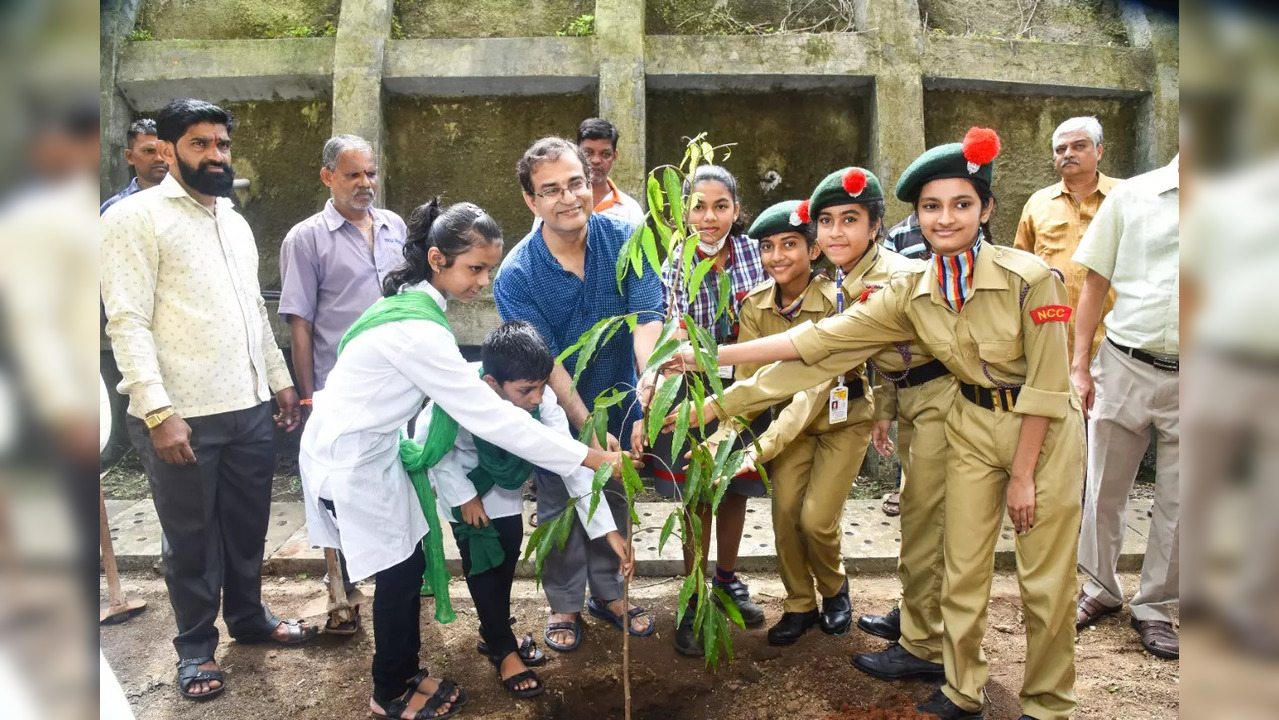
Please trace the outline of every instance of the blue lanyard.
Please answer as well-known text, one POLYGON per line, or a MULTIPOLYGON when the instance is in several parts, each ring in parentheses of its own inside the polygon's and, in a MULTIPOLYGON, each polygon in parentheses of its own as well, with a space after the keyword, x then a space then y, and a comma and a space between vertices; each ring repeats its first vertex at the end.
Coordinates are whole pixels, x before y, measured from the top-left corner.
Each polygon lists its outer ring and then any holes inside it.
MULTIPOLYGON (((836 277, 835 281, 837 286, 836 297, 837 314, 843 314, 845 307, 845 298, 843 285, 844 275, 842 268, 837 268, 836 277)), ((840 374, 837 381, 839 386, 845 385, 845 376, 840 374)))

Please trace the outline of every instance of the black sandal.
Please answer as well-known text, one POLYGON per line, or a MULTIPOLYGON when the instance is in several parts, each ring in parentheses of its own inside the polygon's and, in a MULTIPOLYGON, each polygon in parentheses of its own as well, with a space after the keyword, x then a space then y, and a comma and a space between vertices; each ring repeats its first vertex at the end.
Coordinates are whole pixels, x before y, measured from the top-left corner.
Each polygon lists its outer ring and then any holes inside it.
MULTIPOLYGON (((526 667, 539 667, 548 663, 548 657, 538 647, 531 634, 526 634, 516 650, 526 667)), ((479 653, 491 659, 487 643, 482 640, 477 643, 476 649, 479 653)))
POLYGON ((320 626, 306 623, 304 628, 304 621, 297 619, 284 620, 272 615, 268 622, 274 623, 269 631, 264 634, 235 638, 236 642, 242 644, 261 644, 271 642, 287 646, 294 646, 303 644, 319 635, 321 630, 320 626), (286 637, 282 639, 277 638, 274 634, 275 629, 282 626, 286 628, 286 637))
MULTIPOLYGON (((442 679, 432 697, 441 699, 439 704, 450 703, 453 708, 460 708, 469 702, 469 696, 465 689, 457 686, 452 680, 442 679), (456 691, 456 700, 448 700, 456 691)), ((423 694, 418 688, 423 680, 429 676, 429 669, 423 668, 407 682, 408 687, 416 692, 423 694)))
POLYGON ((504 680, 501 676, 501 659, 489 657, 493 664, 498 678, 508 693, 516 699, 525 699, 535 697, 544 693, 545 689, 544 683, 535 671, 528 669, 504 680), (537 683, 533 688, 517 689, 518 684, 530 679, 537 683))
MULTIPOLYGON (((425 705, 414 714, 413 720, 437 720, 450 717, 460 712, 464 703, 464 691, 458 689, 458 700, 451 703, 448 711, 441 714, 437 714, 440 707, 449 702, 448 697, 456 687, 451 681, 441 681, 438 689, 428 699, 425 705)), ((415 683, 404 695, 383 705, 383 713, 371 712, 371 716, 378 720, 401 720, 403 713, 408 707, 414 694, 426 694, 418 692, 415 683)), ((426 678, 424 670, 417 678, 426 678)))
POLYGON ((221 694, 226 688, 225 674, 221 669, 213 670, 200 670, 197 666, 214 660, 212 656, 182 659, 178 663, 178 686, 181 695, 188 699, 200 701, 211 699, 221 694), (188 691, 191 685, 198 682, 210 682, 217 681, 220 685, 203 693, 192 693, 188 691))

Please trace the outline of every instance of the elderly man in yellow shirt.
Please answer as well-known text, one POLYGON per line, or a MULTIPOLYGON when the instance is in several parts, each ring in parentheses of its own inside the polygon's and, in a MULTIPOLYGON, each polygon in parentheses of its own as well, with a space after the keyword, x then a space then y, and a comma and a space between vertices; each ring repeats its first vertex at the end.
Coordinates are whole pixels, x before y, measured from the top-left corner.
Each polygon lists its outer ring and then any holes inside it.
MULTIPOLYGON (((1073 262, 1072 257, 1102 202, 1120 180, 1107 176, 1097 169, 1103 154, 1103 129, 1096 117, 1084 116, 1069 119, 1059 125, 1052 135, 1053 162, 1061 181, 1035 192, 1027 201, 1017 228, 1014 247, 1035 254, 1063 274, 1071 307, 1077 306, 1087 269, 1073 262)), ((1098 326, 1092 349, 1097 348, 1105 335, 1104 326, 1098 326)), ((1109 292, 1105 299, 1103 312, 1109 313, 1114 301, 1114 292, 1109 292)), ((1068 342, 1073 353, 1074 319, 1068 324, 1068 342)))

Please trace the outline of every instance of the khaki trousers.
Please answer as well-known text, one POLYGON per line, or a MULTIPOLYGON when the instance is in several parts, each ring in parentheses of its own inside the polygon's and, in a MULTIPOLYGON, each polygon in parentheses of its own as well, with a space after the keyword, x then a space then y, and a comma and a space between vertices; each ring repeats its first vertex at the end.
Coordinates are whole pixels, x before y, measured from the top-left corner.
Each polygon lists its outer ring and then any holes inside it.
POLYGON ((946 375, 919 386, 898 389, 898 451, 903 473, 900 507, 901 546, 897 568, 902 587, 900 644, 915 657, 940 664, 943 660, 942 647, 943 624, 940 607, 943 576, 943 540, 946 461, 946 418, 958 393, 958 383, 953 375, 946 375))
POLYGON ((1117 575, 1117 562, 1126 528, 1128 502, 1142 458, 1150 442, 1150 430, 1153 425, 1157 440, 1156 484, 1152 518, 1138 592, 1131 601, 1132 617, 1144 621, 1173 621, 1172 608, 1179 600, 1179 556, 1178 535, 1180 516, 1179 451, 1179 375, 1160 370, 1121 353, 1110 342, 1103 343, 1091 364, 1096 396, 1089 424, 1087 484, 1079 551, 1079 568, 1089 576, 1083 592, 1108 606, 1121 606, 1125 597, 1117 575))
MULTIPOLYGON (((958 705, 973 712, 982 706, 982 690, 988 678, 988 668, 981 644, 985 635, 996 544, 1004 524, 1007 484, 1023 415, 980 407, 961 397, 956 399, 946 422, 946 439, 949 446, 944 508, 946 523, 943 546, 945 568, 941 605, 944 628, 943 652, 946 678, 943 692, 958 705)), ((1023 685, 1020 695, 1023 713, 1042 720, 1069 719, 1075 707, 1075 583, 1084 443, 1082 414, 1078 399, 1072 395, 1068 417, 1052 420, 1035 470, 1035 527, 1016 538, 1016 562, 1027 636, 1027 649, 1023 685)))
POLYGON ((817 593, 830 598, 839 592, 846 578, 842 558, 840 525, 846 500, 866 453, 871 426, 871 405, 866 399, 850 403, 849 420, 838 429, 818 435, 803 433, 783 449, 770 463, 773 524, 779 572, 787 592, 784 608, 785 612, 806 612, 817 608, 817 593))

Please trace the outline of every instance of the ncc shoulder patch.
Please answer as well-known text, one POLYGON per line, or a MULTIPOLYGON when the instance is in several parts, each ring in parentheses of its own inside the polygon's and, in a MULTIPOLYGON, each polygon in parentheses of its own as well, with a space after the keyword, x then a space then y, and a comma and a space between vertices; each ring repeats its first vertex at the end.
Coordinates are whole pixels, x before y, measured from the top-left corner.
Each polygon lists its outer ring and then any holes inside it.
POLYGON ((1030 315, 1033 321, 1037 326, 1049 322, 1068 322, 1073 313, 1073 309, 1065 305, 1046 305, 1030 311, 1030 315))

